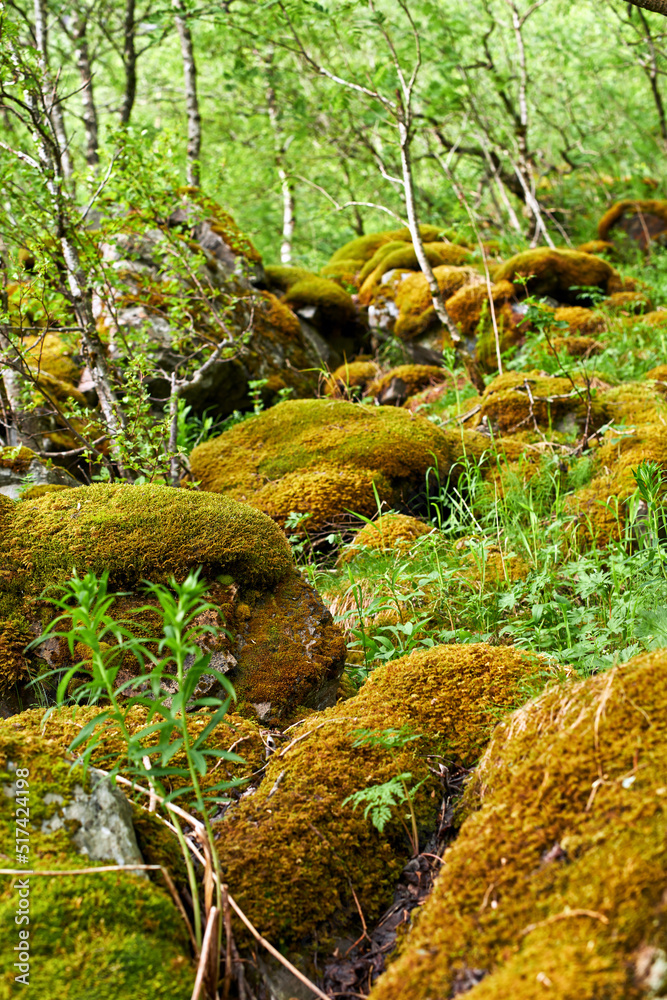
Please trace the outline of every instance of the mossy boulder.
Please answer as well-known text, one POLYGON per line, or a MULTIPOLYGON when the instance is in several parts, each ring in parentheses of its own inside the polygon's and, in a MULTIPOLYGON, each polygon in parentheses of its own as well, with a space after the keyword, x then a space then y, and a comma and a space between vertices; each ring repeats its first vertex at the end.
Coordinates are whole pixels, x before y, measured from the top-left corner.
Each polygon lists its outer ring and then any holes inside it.
MULTIPOLYGON (((371 326, 394 331, 396 336, 407 342, 423 337, 427 333, 437 334, 441 327, 433 306, 431 293, 425 276, 420 272, 406 272, 396 271, 391 279, 375 287, 369 297, 369 322, 371 326), (390 318, 382 324, 385 313, 390 318)), ((458 267, 446 264, 434 267, 434 273, 441 291, 446 300, 464 286, 481 282, 481 276, 471 267, 458 267)))
MULTIPOLYGON (((101 1000, 180 1000, 192 992, 195 974, 186 927, 162 880, 122 871, 63 876, 40 876, 27 871, 25 876, 5 877, 0 894, 0 918, 3 922, 5 946, 0 953, 0 997, 9 1000, 22 985, 15 982, 19 931, 28 929, 30 946, 29 985, 42 1000, 88 1000, 92 993, 101 1000), (19 904, 18 878, 29 882, 29 923, 14 923, 19 904)), ((141 862, 132 827, 130 806, 123 796, 89 772, 86 776, 63 755, 61 748, 34 728, 23 729, 11 720, 0 720, 0 831, 5 845, 15 844, 14 815, 20 801, 16 769, 29 769, 29 863, 27 869, 51 871, 79 869, 123 862, 141 862), (104 838, 104 823, 115 833, 104 838)), ((4 867, 18 868, 13 849, 4 867)))
POLYGON ((43 461, 31 449, 21 446, 0 448, 0 494, 15 500, 33 490, 48 487, 52 489, 58 487, 72 488, 79 485, 76 479, 62 468, 53 466, 43 461))
MULTIPOLYGON (((363 268, 359 277, 361 283, 359 295, 361 304, 368 304, 375 288, 386 280, 384 276, 393 271, 421 271, 415 251, 411 243, 396 241, 380 247, 363 268)), ((432 242, 424 244, 424 252, 432 267, 444 265, 460 266, 469 261, 471 253, 464 248, 450 243, 432 242)))
POLYGON ((391 512, 367 523, 354 537, 353 541, 344 553, 341 561, 347 562, 361 552, 368 551, 381 553, 409 551, 417 540, 433 531, 433 526, 411 516, 391 512))
POLYGON ((417 652, 377 669, 356 696, 308 720, 295 732, 292 743, 271 759, 259 790, 239 803, 216 828, 224 875, 231 892, 258 929, 275 944, 300 954, 304 965, 348 931, 358 938, 355 896, 369 926, 391 901, 395 880, 411 855, 399 810, 393 810, 382 835, 345 799, 351 794, 409 771, 415 783, 424 780, 413 801, 423 843, 435 820, 440 801, 425 755, 442 753, 448 760, 469 766, 479 757, 493 730, 498 714, 516 704, 522 685, 540 669, 536 659, 513 649, 480 645, 440 646, 417 652), (360 730, 384 731, 406 727, 421 738, 393 751, 379 746, 354 746, 360 730))
MULTIPOLYGON (((389 243, 399 241, 407 243, 411 242, 410 230, 406 227, 392 230, 386 230, 357 237, 340 247, 332 256, 327 266, 337 264, 342 261, 360 261, 362 265, 367 261, 371 259, 379 248, 389 243)), ((441 227, 430 225, 420 225, 420 231, 423 241, 435 241, 445 235, 441 227)))
POLYGON ((311 323, 326 337, 342 332, 356 320, 356 309, 350 294, 334 281, 299 267, 279 266, 268 266, 266 270, 267 280, 271 286, 282 293, 282 301, 301 317, 311 323))
POLYGON ((556 998, 593 997, 626 1000, 663 996, 667 987, 667 913, 663 875, 667 860, 667 652, 658 650, 590 679, 553 688, 500 723, 465 795, 466 819, 454 844, 448 849, 434 889, 401 946, 401 953, 371 992, 373 1000, 419 1000, 457 995, 465 983, 473 1000, 499 1000, 508 996, 530 1000, 543 993, 556 998))
MULTIPOLYGON (((313 495, 318 479, 305 473, 316 473, 323 490, 329 489, 336 469, 342 483, 356 481, 362 488, 355 510, 364 495, 370 499, 373 481, 390 487, 388 497, 393 505, 404 505, 423 493, 428 470, 437 468, 442 482, 458 457, 462 447, 460 434, 442 431, 429 421, 394 407, 368 407, 341 400, 320 399, 285 402, 197 447, 189 457, 192 473, 204 490, 217 492, 261 506, 268 511, 275 509, 276 498, 285 490, 296 513, 314 513, 326 509, 337 523, 346 515, 347 506, 332 507, 330 494, 320 499, 313 495)), ((349 492, 346 486, 341 495, 346 505, 350 501, 349 492)), ((280 521, 285 507, 280 508, 280 521)))
POLYGON ((598 225, 598 238, 608 242, 622 233, 645 251, 653 240, 662 241, 667 228, 667 201, 646 199, 642 200, 625 199, 613 204, 601 218, 598 225))
POLYGON ((495 282, 508 281, 516 284, 516 277, 527 278, 526 288, 530 294, 553 297, 561 304, 585 305, 585 292, 581 291, 582 287, 597 287, 609 294, 617 290, 615 283, 620 280, 617 273, 611 265, 600 257, 568 249, 537 248, 519 253, 511 258, 494 273, 495 282))
POLYGON ((589 393, 579 377, 572 379, 547 376, 537 371, 523 372, 507 372, 495 378, 486 388, 482 396, 479 421, 488 423, 499 433, 531 432, 540 427, 555 426, 557 430, 574 429, 588 420, 589 429, 594 429, 604 423, 607 411, 603 403, 589 393))
POLYGON ((400 406, 409 398, 427 387, 443 383, 447 378, 447 373, 443 368, 431 365, 400 365, 373 381, 368 387, 367 394, 375 399, 379 405, 387 405, 400 406))
MULTIPOLYGON (((206 620, 215 630, 202 643, 217 668, 228 673, 241 701, 266 718, 276 718, 311 698, 315 708, 335 697, 336 679, 344 660, 344 641, 316 592, 296 573, 288 541, 273 521, 255 508, 220 496, 158 486, 99 485, 64 491, 1 508, 0 537, 4 558, 0 574, 0 621, 29 623, 34 636, 52 612, 39 598, 45 587, 66 581, 75 568, 80 574, 110 572, 110 588, 129 590, 129 596, 120 599, 115 609, 122 618, 139 608, 158 604, 141 593, 141 580, 168 583, 172 576, 181 581, 198 566, 209 583, 208 597, 218 610, 206 620)), ((39 653, 55 668, 72 663, 65 640, 40 646, 39 653)), ((160 615, 144 611, 136 621, 145 636, 161 636, 160 615)), ((137 666, 128 659, 119 675, 119 682, 135 675, 137 666)), ((212 676, 198 692, 200 696, 216 687, 212 676)))
MULTIPOLYGON (((206 775, 200 776, 200 784, 205 794, 219 781, 239 781, 238 788, 230 793, 236 797, 242 793, 253 774, 261 769, 265 761, 266 751, 257 722, 230 711, 208 736, 205 747, 214 750, 231 751, 242 757, 241 761, 229 761, 219 758, 213 758, 206 775)), ((49 741, 50 745, 64 754, 84 726, 104 710, 98 706, 81 706, 73 704, 50 710, 48 714, 41 708, 30 709, 11 718, 12 731, 24 734, 26 738, 40 734, 49 741)), ((116 723, 105 718, 95 730, 97 741, 90 758, 90 764, 105 771, 120 764, 119 774, 130 777, 130 773, 124 765, 126 745, 116 723)), ((147 726, 147 708, 135 704, 125 716, 125 724, 132 735, 147 726)), ((210 721, 210 715, 205 709, 187 714, 188 732, 193 740, 197 738, 210 721)), ((190 787, 190 779, 182 776, 169 774, 160 778, 168 793, 190 787)), ((181 749, 171 758, 169 767, 187 769, 186 753, 181 749)), ((192 812, 197 813, 196 805, 186 793, 179 801, 182 806, 192 812)), ((154 732, 144 742, 147 755, 151 756, 151 746, 158 742, 154 732)), ((159 766, 160 758, 153 757, 154 766, 159 766)))
POLYGON ((146 384, 151 396, 167 398, 170 390, 168 374, 195 354, 202 363, 221 340, 233 340, 238 345, 225 350, 194 385, 185 389, 183 398, 196 414, 207 410, 221 417, 251 406, 247 384, 252 380, 270 380, 266 395, 273 401, 281 388, 290 387, 297 396, 311 395, 317 387, 316 370, 331 360, 327 344, 316 335, 306 335, 291 307, 265 288, 266 279, 259 256, 222 209, 202 196, 196 205, 189 195, 183 207, 172 214, 169 226, 183 231, 178 244, 194 274, 194 279, 172 279, 169 262, 170 240, 161 229, 139 234, 131 231, 119 234, 104 252, 119 275, 112 302, 101 307, 97 325, 103 338, 128 330, 140 335, 141 348, 155 368, 166 374, 154 375, 146 384))
POLYGON ((324 386, 324 391, 326 395, 338 398, 352 398, 363 395, 366 387, 380 375, 380 366, 373 360, 358 360, 346 362, 334 370, 326 380, 324 386))

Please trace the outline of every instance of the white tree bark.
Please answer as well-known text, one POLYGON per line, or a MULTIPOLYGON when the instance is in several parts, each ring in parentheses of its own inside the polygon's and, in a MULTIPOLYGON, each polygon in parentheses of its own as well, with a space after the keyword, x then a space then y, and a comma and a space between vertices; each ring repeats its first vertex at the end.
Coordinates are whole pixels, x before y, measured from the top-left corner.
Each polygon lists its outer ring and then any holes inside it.
POLYGON ((283 138, 278 113, 276 96, 273 87, 269 84, 267 91, 267 102, 269 119, 273 129, 274 137, 276 167, 281 186, 283 213, 281 253, 281 263, 289 265, 292 260, 292 248, 295 225, 295 204, 293 184, 285 164, 285 158, 287 150, 291 141, 291 137, 283 138))
POLYGON ((201 118, 197 90, 197 74, 193 43, 183 0, 173 0, 174 18, 180 41, 184 74, 184 86, 188 127, 187 160, 187 181, 190 186, 200 187, 200 167, 199 162, 202 138, 201 118))

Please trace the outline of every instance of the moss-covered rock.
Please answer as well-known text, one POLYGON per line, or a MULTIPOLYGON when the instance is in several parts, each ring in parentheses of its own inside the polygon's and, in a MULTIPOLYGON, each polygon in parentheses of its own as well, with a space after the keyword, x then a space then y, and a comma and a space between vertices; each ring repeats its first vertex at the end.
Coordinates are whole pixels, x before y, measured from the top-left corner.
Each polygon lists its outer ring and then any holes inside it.
MULTIPOLYGON (((294 474, 286 485, 287 494, 299 514, 308 510, 302 502, 300 510, 297 489, 310 494, 318 479, 295 477, 308 471, 321 473, 319 481, 324 489, 330 481, 331 472, 323 473, 323 469, 353 470, 358 478, 360 473, 382 476, 390 484, 392 505, 402 504, 423 491, 427 470, 437 467, 443 480, 458 457, 461 447, 460 434, 442 431, 427 420, 394 407, 367 407, 340 400, 319 400, 287 401, 197 447, 190 457, 192 473, 204 489, 252 502, 272 505, 271 492, 280 493, 283 477, 294 474)), ((347 508, 340 507, 336 513, 339 519, 347 508)), ((347 503, 347 486, 343 495, 347 503)), ((332 510, 328 498, 325 505, 332 510)))
POLYGON ((580 287, 597 287, 608 293, 618 290, 613 283, 614 278, 618 279, 617 273, 607 261, 593 255, 567 249, 538 248, 519 253, 502 265, 494 275, 495 282, 507 281, 514 282, 517 277, 527 278, 526 289, 532 294, 553 297, 563 303, 580 304, 585 293, 580 291, 580 287))
POLYGON ((363 528, 357 532, 352 542, 343 555, 342 561, 347 562, 362 551, 370 551, 383 553, 409 550, 417 539, 433 531, 433 526, 414 517, 391 512, 365 524, 363 528))
POLYGON ((270 266, 265 269, 268 282, 283 293, 282 301, 315 325, 324 334, 330 333, 332 329, 339 330, 355 320, 356 312, 352 298, 339 284, 325 277, 313 273, 304 268, 285 266, 270 266))
POLYGON ((352 792, 387 781, 404 772, 411 772, 413 782, 426 781, 413 800, 422 835, 434 821, 439 802, 424 755, 442 752, 448 760, 471 765, 487 743, 499 712, 514 705, 522 685, 539 669, 535 659, 512 649, 481 645, 441 646, 415 653, 377 669, 357 696, 307 720, 296 733, 293 744, 273 757, 257 793, 243 800, 217 828, 219 851, 229 889, 261 932, 284 947, 301 950, 305 962, 345 926, 358 920, 354 894, 367 921, 372 922, 392 899, 393 886, 410 853, 399 811, 394 809, 382 835, 346 799, 352 792), (359 730, 385 731, 406 726, 421 738, 394 751, 372 746, 354 747, 359 730))
POLYGON ((639 245, 642 249, 646 249, 651 241, 659 239, 667 228, 667 200, 640 200, 625 199, 613 204, 601 218, 598 225, 598 239, 606 241, 611 240, 621 232, 639 245))
MULTIPOLYGON (((173 575, 180 581, 199 566, 209 584, 209 598, 217 609, 205 621, 214 628, 201 647, 212 654, 214 666, 227 672, 241 700, 268 718, 276 718, 312 697, 315 708, 335 697, 335 680, 345 660, 342 637, 315 591, 297 575, 287 539, 270 518, 252 507, 220 496, 158 486, 101 485, 68 490, 4 507, 0 533, 4 559, 0 575, 0 620, 27 619, 36 634, 51 613, 39 599, 44 587, 64 582, 75 568, 81 576, 88 571, 110 573, 110 589, 130 589, 130 596, 119 601, 116 610, 120 616, 133 615, 147 637, 161 636, 161 616, 147 611, 136 619, 136 608, 158 604, 138 592, 143 579, 167 583, 173 575)), ((64 639, 44 654, 52 667, 63 667, 86 657, 72 658, 64 639)), ((137 665, 128 660, 118 681, 136 676, 137 665)), ((215 681, 211 677, 199 694, 204 695, 215 681)))
POLYGON ((366 394, 376 399, 379 405, 389 405, 400 406, 409 398, 427 387, 440 384, 447 379, 447 373, 443 368, 431 365, 401 365, 373 381, 368 387, 366 394))
MULTIPOLYGON (((340 247, 332 256, 329 265, 345 260, 359 260, 365 263, 372 257, 379 248, 391 242, 411 242, 410 231, 406 226, 399 229, 382 231, 357 237, 340 247)), ((442 228, 430 225, 420 225, 420 232, 423 240, 427 242, 436 241, 444 235, 442 228)))
POLYGON ((52 489, 56 487, 65 487, 70 488, 78 486, 77 480, 62 468, 52 466, 42 460, 31 450, 22 446, 0 448, 0 494, 15 500, 22 496, 26 496, 29 490, 48 487, 52 489))
MULTIPOLYGON (((210 787, 221 781, 245 781, 264 765, 266 751, 257 723, 230 711, 221 723, 214 728, 206 740, 205 748, 233 752, 241 756, 242 761, 230 761, 211 758, 208 773, 200 777, 200 783, 205 795, 210 787)), ((46 714, 42 708, 29 709, 11 718, 12 730, 27 737, 42 735, 56 751, 64 754, 83 726, 104 711, 98 706, 70 705, 55 709, 46 714)), ((96 729, 97 742, 89 761, 94 767, 109 770, 120 763, 120 773, 129 777, 130 773, 124 765, 126 745, 116 723, 106 718, 96 729)), ((132 735, 147 725, 147 708, 135 704, 126 715, 125 724, 132 735)), ((211 720, 205 709, 188 714, 188 731, 192 739, 196 739, 211 720)), ((178 775, 166 775, 160 778, 168 792, 190 787, 190 780, 178 775)), ((169 767, 188 768, 185 751, 181 750, 171 758, 169 767)), ((151 755, 151 746, 158 742, 154 732, 144 742, 147 755, 151 755)), ((184 807, 196 813, 196 807, 186 794, 184 807)), ((239 794, 247 785, 239 784, 239 794)), ((154 765, 159 765, 159 758, 154 758, 154 765)))
POLYGON ((479 419, 488 421, 499 433, 510 434, 519 431, 533 431, 536 426, 566 425, 569 417, 574 427, 589 418, 589 428, 593 429, 604 423, 607 412, 603 403, 592 397, 589 399, 585 386, 576 378, 572 381, 563 377, 550 377, 536 371, 523 372, 507 372, 495 378, 487 387, 482 396, 479 419))
MULTIPOLYGON (((383 282, 383 276, 395 270, 419 271, 420 267, 412 244, 399 241, 394 241, 379 248, 361 271, 359 277, 361 284, 359 297, 362 304, 368 304, 375 288, 383 282)), ((428 260, 432 267, 447 265, 459 266, 470 260, 470 252, 464 248, 450 243, 433 242, 424 244, 424 251, 428 260)))
MULTIPOLYGON (((377 309, 377 297, 388 296, 394 301, 397 312, 394 329, 396 336, 408 341, 418 338, 432 329, 441 327, 432 303, 432 296, 425 277, 421 272, 400 274, 394 287, 380 286, 375 293, 374 302, 377 309)), ((443 296, 447 300, 460 289, 467 285, 482 282, 479 275, 472 267, 456 267, 449 265, 441 265, 434 268, 434 273, 443 296)))
MULTIPOLYGON (((186 927, 163 882, 124 871, 70 876, 39 876, 27 871, 25 878, 29 883, 29 923, 15 924, 20 897, 15 878, 5 877, 0 894, 0 918, 3 922, 5 947, 0 951, 0 997, 9 1000, 22 985, 15 982, 19 931, 28 929, 30 937, 29 985, 42 1000, 86 1000, 93 994, 101 1000, 180 1000, 191 993, 195 976, 186 927)), ((16 768, 29 769, 29 869, 54 871, 95 867, 118 860, 111 854, 107 857, 87 856, 81 852, 91 846, 78 819, 61 820, 74 801, 80 803, 91 790, 91 772, 85 780, 80 768, 72 768, 59 746, 31 727, 26 729, 9 720, 0 720, 0 832, 4 845, 15 844, 14 811, 19 805, 16 768)), ((13 855, 4 866, 19 868, 13 855)))
POLYGON ((380 375, 380 367, 374 360, 356 360, 351 362, 347 362, 335 369, 325 381, 324 390, 326 395, 341 398, 349 399, 363 394, 367 386, 380 375))
POLYGON ((441 875, 402 946, 402 953, 372 990, 373 1000, 414 1000, 454 996, 465 983, 475 1000, 532 999, 542 993, 558 998, 591 997, 626 1000, 663 995, 667 984, 665 953, 667 949, 667 913, 663 879, 667 856, 667 717, 663 711, 667 694, 667 654, 662 650, 639 657, 601 676, 551 689, 499 725, 466 793, 467 818, 454 844, 447 850, 441 875))

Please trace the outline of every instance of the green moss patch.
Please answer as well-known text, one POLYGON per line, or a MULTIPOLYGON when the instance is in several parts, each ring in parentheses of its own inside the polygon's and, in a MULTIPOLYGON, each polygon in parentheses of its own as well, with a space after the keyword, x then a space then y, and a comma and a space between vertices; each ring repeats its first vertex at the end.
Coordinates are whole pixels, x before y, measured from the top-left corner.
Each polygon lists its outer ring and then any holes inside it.
POLYGON ((659 982, 649 991, 646 957, 667 949, 667 902, 664 895, 664 872, 667 861, 667 652, 660 650, 586 681, 552 689, 499 725, 466 794, 467 818, 456 841, 448 851, 434 891, 420 913, 401 953, 371 993, 374 1000, 413 1000, 452 996, 468 975, 471 998, 530 1000, 543 993, 561 999, 583 996, 623 1000, 664 994, 659 982))
MULTIPOLYGON (((87 1000, 93 994, 102 1000, 181 1000, 192 991, 195 971, 190 957, 187 930, 168 892, 157 883, 125 871, 77 876, 30 876, 30 986, 43 1000, 87 1000)), ((64 758, 60 747, 33 728, 22 729, 12 720, 0 720, 0 834, 7 853, 14 840, 14 798, 4 793, 15 779, 13 767, 29 768, 30 866, 37 870, 65 870, 104 865, 77 853, 70 841, 71 832, 64 828, 44 833, 41 825, 71 798, 76 784, 84 785, 81 771, 64 758)), ((14 923, 18 900, 13 877, 4 877, 0 889, 0 919, 5 927, 0 962, 0 997, 10 999, 20 987, 14 980, 19 927, 14 923)), ((14 867, 13 852, 4 867, 14 867)))
POLYGON ((493 731, 498 712, 516 705, 522 684, 539 669, 534 658, 514 650, 481 645, 441 646, 412 654, 376 670, 357 696, 307 720, 294 734, 293 746, 272 757, 260 788, 218 825, 218 847, 229 889, 261 932, 274 942, 291 949, 302 945, 311 954, 328 941, 334 925, 356 920, 353 890, 367 921, 373 921, 391 900, 394 884, 410 853, 400 816, 406 809, 396 809, 381 836, 359 809, 341 804, 350 793, 384 782, 403 772, 411 772, 415 781, 426 779, 414 802, 422 835, 433 825, 440 798, 426 762, 427 753, 442 753, 450 760, 469 765, 478 758, 493 731), (407 726, 422 738, 394 752, 376 747, 353 747, 359 729, 382 730, 407 726))

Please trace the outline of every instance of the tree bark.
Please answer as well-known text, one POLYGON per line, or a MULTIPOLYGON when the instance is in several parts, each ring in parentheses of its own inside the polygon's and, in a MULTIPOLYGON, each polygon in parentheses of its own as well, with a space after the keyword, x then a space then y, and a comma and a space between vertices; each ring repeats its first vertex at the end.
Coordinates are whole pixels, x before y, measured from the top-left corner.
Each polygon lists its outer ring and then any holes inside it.
POLYGON ((624 1, 640 8, 667 16, 667 0, 626 0, 624 1))
POLYGON ((184 85, 188 126, 187 164, 187 181, 190 186, 200 187, 200 166, 199 162, 202 138, 201 119, 197 90, 197 75, 192 38, 188 23, 183 0, 173 0, 174 17, 180 41, 184 74, 184 85))
POLYGON ((427 281, 434 309, 438 318, 449 333, 456 352, 461 359, 472 384, 481 393, 485 390, 485 385, 482 375, 474 359, 465 346, 458 328, 447 310, 444 297, 425 251, 417 216, 412 169, 410 157, 410 139, 409 128, 400 120, 398 124, 404 197, 407 219, 413 245, 419 266, 427 281))
POLYGON ((269 119, 273 129, 274 135, 276 167, 281 186, 283 209, 282 238, 281 249, 281 263, 289 265, 292 260, 292 245, 295 227, 295 203, 293 186, 289 175, 285 167, 285 155, 291 139, 284 141, 281 131, 277 108, 276 94, 270 83, 267 89, 267 102, 269 119))
POLYGON ((89 166, 95 167, 99 166, 99 139, 98 120, 93 91, 92 75, 87 36, 87 24, 85 15, 81 15, 81 20, 78 25, 75 37, 75 42, 77 46, 75 57, 82 83, 81 96, 83 107, 83 119, 86 136, 86 161, 89 166))
POLYGON ((126 0, 125 14, 123 25, 123 61, 126 81, 120 116, 121 125, 129 124, 136 95, 137 79, 137 58, 135 42, 136 25, 135 20, 135 0, 126 0))
MULTIPOLYGON (((50 110, 50 119, 60 152, 60 164, 64 178, 68 181, 71 179, 73 170, 72 164, 61 105, 54 90, 53 106, 50 110)), ((35 33, 37 48, 40 54, 40 67, 43 74, 47 74, 49 69, 47 19, 46 4, 45 0, 35 0, 34 5, 35 33)))

